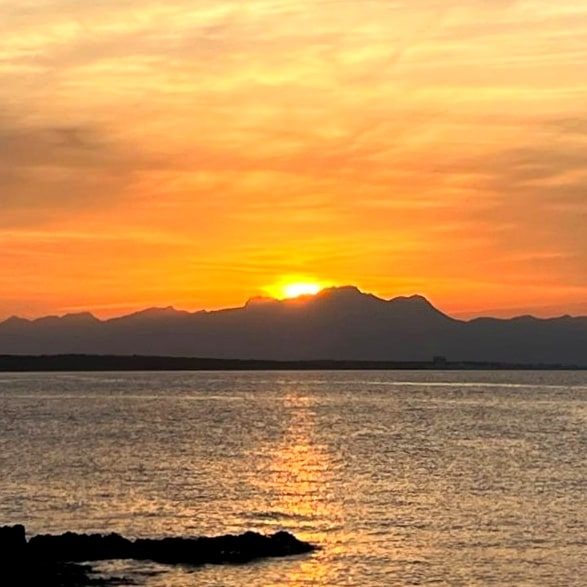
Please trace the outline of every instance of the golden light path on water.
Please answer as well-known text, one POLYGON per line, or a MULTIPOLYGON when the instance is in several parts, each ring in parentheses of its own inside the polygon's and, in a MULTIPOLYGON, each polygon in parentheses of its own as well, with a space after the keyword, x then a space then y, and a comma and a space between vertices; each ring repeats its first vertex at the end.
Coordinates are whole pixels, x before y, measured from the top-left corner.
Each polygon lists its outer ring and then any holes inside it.
MULTIPOLYGON (((329 520, 332 526, 342 526, 343 508, 331 486, 334 467, 327 447, 320 443, 316 433, 315 398, 297 394, 291 391, 284 397, 284 408, 290 415, 290 421, 282 442, 270 455, 270 461, 267 467, 262 467, 258 472, 259 489, 271 492, 276 486, 284 489, 277 494, 273 509, 280 513, 282 518, 298 519, 303 529, 299 531, 300 538, 319 545, 325 545, 328 540, 322 520, 329 520)), ((292 572, 284 585, 291 587, 316 583, 327 585, 335 580, 330 566, 324 563, 324 557, 318 553, 315 557, 303 559, 292 572)))

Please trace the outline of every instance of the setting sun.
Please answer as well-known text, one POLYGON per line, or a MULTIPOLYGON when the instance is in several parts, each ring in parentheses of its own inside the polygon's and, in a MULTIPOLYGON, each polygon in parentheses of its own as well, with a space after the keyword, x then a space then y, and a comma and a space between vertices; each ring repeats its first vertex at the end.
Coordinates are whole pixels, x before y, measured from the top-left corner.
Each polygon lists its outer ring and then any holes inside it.
POLYGON ((306 295, 315 295, 320 292, 322 288, 320 285, 313 283, 294 283, 283 286, 282 296, 286 298, 294 298, 306 295))
POLYGON ((265 292, 275 299, 291 299, 303 296, 316 295, 327 286, 327 284, 311 278, 302 276, 285 276, 277 282, 265 288, 265 292))

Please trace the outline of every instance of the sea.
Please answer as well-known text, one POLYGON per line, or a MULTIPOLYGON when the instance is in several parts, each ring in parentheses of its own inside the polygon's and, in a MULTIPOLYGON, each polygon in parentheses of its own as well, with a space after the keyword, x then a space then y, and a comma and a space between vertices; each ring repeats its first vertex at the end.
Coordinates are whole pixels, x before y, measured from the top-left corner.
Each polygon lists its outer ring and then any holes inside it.
POLYGON ((241 566, 166 567, 161 565, 115 561, 98 565, 97 572, 124 577, 122 583, 154 587, 203 586, 292 587, 311 586, 585 586, 587 582, 587 372, 379 371, 284 372, 177 372, 0 374, 0 524, 25 523, 29 534, 66 532, 118 532, 129 537, 201 536, 256 530, 265 533, 286 530, 321 547, 315 553, 289 558, 264 560, 241 566))

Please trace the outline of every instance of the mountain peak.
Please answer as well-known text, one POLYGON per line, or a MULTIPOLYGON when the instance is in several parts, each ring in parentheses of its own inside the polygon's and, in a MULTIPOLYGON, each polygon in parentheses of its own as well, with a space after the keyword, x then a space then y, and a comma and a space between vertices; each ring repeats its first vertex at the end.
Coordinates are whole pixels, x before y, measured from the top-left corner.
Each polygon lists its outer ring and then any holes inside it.
POLYGON ((376 302, 384 303, 384 300, 378 298, 374 295, 362 292, 358 287, 349 285, 326 288, 322 290, 314 296, 307 296, 307 300, 317 306, 322 306, 351 307, 355 307, 376 302))
POLYGON ((15 315, 11 316, 5 320, 0 322, 0 325, 7 326, 18 326, 31 323, 31 321, 25 318, 20 317, 15 315))
POLYGON ((443 318, 447 320, 454 320, 435 307, 425 296, 418 294, 407 296, 401 296, 390 299, 387 303, 397 308, 398 311, 407 316, 418 315, 433 315, 439 318, 443 318))
POLYGON ((45 326, 58 325, 81 325, 79 326, 94 324, 101 321, 89 312, 80 312, 78 313, 68 313, 60 316, 58 315, 52 315, 38 318, 32 321, 32 324, 45 325, 45 326))
POLYGON ((414 306, 419 306, 434 307, 430 301, 424 296, 420 294, 415 294, 408 296, 398 296, 389 300, 390 302, 394 302, 414 306))
POLYGON ((145 321, 174 318, 190 315, 190 313, 186 311, 176 309, 172 306, 167 306, 165 307, 153 307, 142 310, 123 316, 109 320, 110 322, 145 321))
POLYGON ((364 302, 396 305, 403 311, 412 312, 433 312, 443 315, 427 298, 420 294, 416 294, 407 296, 399 296, 388 300, 369 293, 362 292, 357 286, 350 285, 335 287, 325 289, 315 296, 317 298, 336 300, 342 302, 354 302, 359 303, 364 302))
POLYGON ((320 291, 315 297, 344 297, 348 298, 357 297, 369 296, 371 294, 366 294, 360 291, 358 287, 351 285, 346 285, 342 286, 337 286, 326 288, 320 291))

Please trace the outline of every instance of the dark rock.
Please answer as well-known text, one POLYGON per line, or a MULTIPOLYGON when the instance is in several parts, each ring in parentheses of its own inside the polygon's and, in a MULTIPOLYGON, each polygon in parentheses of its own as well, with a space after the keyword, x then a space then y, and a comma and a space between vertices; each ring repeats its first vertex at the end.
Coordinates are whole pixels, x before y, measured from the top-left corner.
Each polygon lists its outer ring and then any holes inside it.
POLYGON ((241 535, 228 535, 216 537, 147 539, 130 540, 117 534, 78 534, 69 532, 61 535, 41 535, 33 537, 27 543, 24 526, 0 527, 0 586, 5 587, 28 585, 42 585, 46 587, 77 587, 96 585, 129 584, 120 580, 106 581, 91 578, 92 567, 76 563, 118 559, 148 560, 159 563, 196 565, 209 564, 239 564, 266 557, 281 557, 307 553, 316 549, 313 545, 299 540, 287 532, 281 532, 268 536, 249 531, 241 535))
POLYGON ((0 527, 0 557, 4 560, 10 560, 15 558, 20 558, 24 556, 27 545, 24 526, 20 525, 13 526, 6 526, 0 527))
POLYGON ((39 558, 35 555, 27 542, 25 528, 21 524, 10 527, 0 527, 0 586, 5 587, 38 586, 49 587, 81 587, 91 585, 104 585, 103 581, 96 580, 89 577, 90 567, 68 563, 54 556, 39 558))
POLYGON ((309 552, 315 549, 312 545, 298 540, 292 535, 285 532, 279 532, 271 536, 265 536, 251 531, 241 535, 228 535, 217 537, 147 539, 129 540, 117 534, 102 535, 96 534, 89 535, 69 533, 61 535, 40 535, 32 538, 29 542, 30 553, 37 559, 76 562, 121 559, 150 560, 156 562, 170 564, 195 564, 244 563, 258 558, 287 556, 309 552))
POLYGON ((289 556, 314 551, 315 547, 299 540, 289 533, 280 532, 270 536, 266 536, 253 532, 248 532, 241 535, 228 535, 210 538, 169 538, 161 540, 135 540, 135 554, 134 558, 169 564, 209 564, 244 563, 260 558, 289 556))
POLYGON ((133 558, 133 542, 117 534, 113 533, 107 535, 93 534, 78 534, 69 532, 61 535, 39 535, 30 539, 29 544, 31 555, 38 559, 75 562, 80 561, 93 561, 115 559, 124 559, 133 558))

